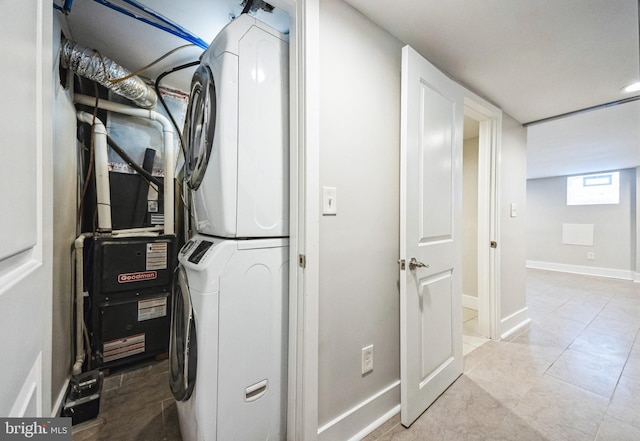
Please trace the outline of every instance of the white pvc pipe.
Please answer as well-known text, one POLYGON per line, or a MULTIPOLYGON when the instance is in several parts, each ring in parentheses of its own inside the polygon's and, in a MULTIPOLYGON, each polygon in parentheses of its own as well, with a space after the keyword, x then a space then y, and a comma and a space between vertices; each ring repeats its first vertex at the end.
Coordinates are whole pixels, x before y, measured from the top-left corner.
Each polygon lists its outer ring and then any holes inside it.
MULTIPOLYGON (((104 100, 98 100, 97 107, 105 110, 149 119, 157 121, 163 126, 164 156, 164 234, 174 234, 174 192, 175 162, 173 140, 174 131, 171 122, 164 116, 152 110, 131 107, 125 105, 104 100)), ((76 103, 93 107, 96 106, 96 98, 77 94, 73 96, 76 103)))
POLYGON ((92 130, 94 141, 94 164, 96 184, 96 192, 98 216, 98 231, 105 232, 110 232, 112 228, 109 178, 107 143, 107 132, 105 126, 99 119, 95 118, 90 113, 79 111, 77 115, 78 120, 92 125, 92 130))
POLYGON ((93 233, 83 233, 74 241, 75 255, 75 280, 76 284, 75 289, 76 327, 76 347, 75 354, 76 358, 72 370, 73 375, 77 375, 81 373, 85 355, 83 343, 82 327, 84 322, 83 305, 84 290, 83 267, 83 256, 84 240, 89 237, 93 237, 93 233))

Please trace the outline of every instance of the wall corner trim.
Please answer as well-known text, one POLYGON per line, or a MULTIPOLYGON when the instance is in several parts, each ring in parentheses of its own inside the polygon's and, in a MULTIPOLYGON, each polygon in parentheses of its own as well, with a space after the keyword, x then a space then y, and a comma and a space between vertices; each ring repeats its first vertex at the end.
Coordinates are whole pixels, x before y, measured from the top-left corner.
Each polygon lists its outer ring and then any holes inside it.
POLYGON ((400 380, 398 380, 373 395, 322 426, 318 430, 318 441, 327 441, 339 439, 354 441, 361 439, 365 436, 370 433, 400 411, 400 380))
POLYGON ((528 316, 528 309, 529 308, 525 307, 512 314, 507 317, 503 318, 500 323, 500 338, 504 339, 508 337, 529 324, 531 320, 528 316))
POLYGON ((477 296, 468 295, 463 293, 462 298, 462 306, 466 308, 472 309, 477 311, 478 310, 478 306, 479 300, 477 296))

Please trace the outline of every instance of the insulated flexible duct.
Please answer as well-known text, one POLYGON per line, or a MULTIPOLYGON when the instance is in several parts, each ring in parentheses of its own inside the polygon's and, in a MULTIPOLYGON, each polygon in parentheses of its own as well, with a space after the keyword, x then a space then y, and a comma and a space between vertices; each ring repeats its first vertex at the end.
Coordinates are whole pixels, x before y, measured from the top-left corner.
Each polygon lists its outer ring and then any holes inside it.
POLYGON ((63 40, 61 52, 61 62, 63 66, 86 78, 97 82, 118 94, 132 101, 137 105, 144 108, 151 108, 156 104, 157 98, 156 92, 138 76, 134 76, 121 80, 117 80, 131 75, 128 70, 109 59, 101 55, 97 51, 88 48, 69 40, 63 40))

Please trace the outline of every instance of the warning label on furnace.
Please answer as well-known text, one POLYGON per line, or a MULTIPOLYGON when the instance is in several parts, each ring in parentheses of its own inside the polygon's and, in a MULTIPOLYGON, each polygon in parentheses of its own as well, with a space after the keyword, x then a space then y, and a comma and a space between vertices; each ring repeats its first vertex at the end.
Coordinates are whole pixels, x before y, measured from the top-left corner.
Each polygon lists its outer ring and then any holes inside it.
POLYGON ((146 270, 158 270, 167 269, 168 255, 168 243, 164 242, 159 243, 147 243, 146 266, 146 270))
POLYGON ((160 298, 150 299, 146 300, 142 300, 138 302, 138 321, 143 321, 166 316, 167 314, 167 297, 162 297, 160 298))

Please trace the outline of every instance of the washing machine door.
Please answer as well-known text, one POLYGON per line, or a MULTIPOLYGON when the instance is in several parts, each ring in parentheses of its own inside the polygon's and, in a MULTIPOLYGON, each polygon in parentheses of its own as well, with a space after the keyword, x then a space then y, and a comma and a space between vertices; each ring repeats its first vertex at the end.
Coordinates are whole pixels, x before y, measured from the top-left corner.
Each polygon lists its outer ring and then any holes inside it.
POLYGON ((171 392, 177 401, 186 401, 191 397, 196 379, 197 350, 196 326, 191 301, 187 277, 184 268, 180 265, 175 273, 172 292, 172 313, 170 343, 169 378, 171 392))
POLYGON ((193 190, 198 190, 205 173, 212 149, 215 132, 216 112, 217 105, 214 79, 210 69, 204 65, 200 65, 194 74, 192 79, 190 99, 186 117, 185 130, 186 180, 188 186, 193 190))

